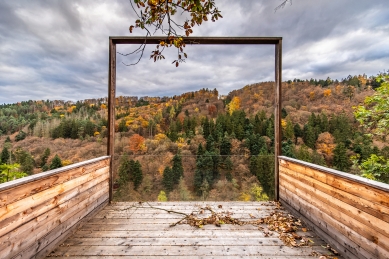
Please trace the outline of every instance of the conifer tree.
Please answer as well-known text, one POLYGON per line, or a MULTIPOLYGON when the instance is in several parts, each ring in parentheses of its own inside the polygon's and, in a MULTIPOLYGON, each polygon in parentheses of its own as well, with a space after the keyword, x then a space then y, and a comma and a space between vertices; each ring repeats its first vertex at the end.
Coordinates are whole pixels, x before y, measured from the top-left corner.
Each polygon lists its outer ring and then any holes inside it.
POLYGON ((7 164, 9 162, 10 154, 7 147, 4 147, 1 153, 1 158, 0 163, 5 164, 7 164))
POLYGON ((167 192, 171 192, 173 189, 174 184, 173 179, 173 173, 171 168, 167 166, 164 170, 163 173, 163 177, 162 182, 167 192))
POLYGON ((227 155, 227 156, 231 154, 231 150, 232 146, 230 139, 227 137, 223 137, 220 144, 220 154, 223 156, 227 155))
POLYGON ((206 150, 208 151, 212 151, 214 148, 214 140, 211 134, 207 137, 206 142, 206 150))
POLYGON ((295 143, 296 145, 297 143, 297 138, 299 137, 303 137, 303 132, 300 125, 297 123, 296 123, 293 128, 294 129, 295 143))
POLYGON ((184 171, 182 163, 182 159, 180 155, 178 154, 176 154, 173 158, 172 174, 173 176, 173 184, 176 185, 184 175, 184 171))
POLYGON ((347 150, 344 144, 343 143, 339 143, 335 148, 333 152, 334 155, 333 164, 335 168, 341 171, 347 172, 347 171, 350 167, 350 163, 348 158, 347 155, 347 150))
POLYGON ((143 179, 143 175, 141 165, 139 161, 136 161, 134 164, 134 168, 132 172, 132 177, 131 177, 134 184, 134 189, 137 190, 140 185, 141 184, 143 179))
POLYGON ((131 168, 130 167, 130 162, 127 155, 125 154, 124 154, 121 159, 121 162, 118 170, 119 178, 119 183, 121 187, 125 185, 129 181, 131 168))
POLYGON ((49 157, 51 152, 49 148, 46 148, 40 160, 41 160, 40 165, 42 167, 47 163, 48 157, 49 157))
POLYGON ((316 139, 315 132, 314 128, 310 125, 309 124, 304 126, 304 141, 305 145, 313 149, 315 147, 316 139))
POLYGON ((56 154, 51 163, 49 169, 51 170, 56 169, 62 167, 62 162, 58 155, 56 154))

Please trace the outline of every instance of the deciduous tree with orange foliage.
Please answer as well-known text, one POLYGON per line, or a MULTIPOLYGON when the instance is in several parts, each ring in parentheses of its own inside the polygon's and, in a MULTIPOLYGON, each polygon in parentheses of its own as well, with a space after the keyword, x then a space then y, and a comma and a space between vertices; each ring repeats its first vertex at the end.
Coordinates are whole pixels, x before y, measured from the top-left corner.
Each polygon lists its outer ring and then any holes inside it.
POLYGON ((144 143, 145 139, 141 136, 139 134, 135 134, 131 136, 129 140, 129 149, 133 152, 135 153, 139 151, 144 149, 144 143))

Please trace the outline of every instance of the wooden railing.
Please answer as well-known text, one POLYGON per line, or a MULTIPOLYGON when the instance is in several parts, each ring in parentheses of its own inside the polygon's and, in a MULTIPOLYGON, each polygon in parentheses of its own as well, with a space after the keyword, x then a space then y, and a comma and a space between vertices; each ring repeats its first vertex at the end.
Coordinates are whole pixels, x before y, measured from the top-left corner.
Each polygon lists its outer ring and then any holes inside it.
POLYGON ((76 164, 19 179, 8 183, 0 184, 0 258, 43 258, 68 237, 83 222, 93 215, 108 203, 109 185, 109 166, 110 158, 105 156, 76 164))
POLYGON ((279 157, 279 166, 280 200, 292 213, 301 218, 325 240, 347 258, 389 258, 389 185, 373 181, 357 176, 316 165, 285 157, 279 157))

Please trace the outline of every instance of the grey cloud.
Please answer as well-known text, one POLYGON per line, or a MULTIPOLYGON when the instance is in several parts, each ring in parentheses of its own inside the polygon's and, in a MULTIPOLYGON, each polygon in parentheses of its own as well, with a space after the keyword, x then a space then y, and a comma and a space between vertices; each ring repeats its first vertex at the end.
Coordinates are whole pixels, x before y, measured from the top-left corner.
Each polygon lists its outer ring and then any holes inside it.
MULTIPOLYGON (((30 1, 0 1, 0 103, 21 101, 28 99, 69 99, 74 100, 107 96, 108 56, 108 37, 120 35, 129 36, 128 27, 134 22, 135 17, 128 0, 118 0, 110 1, 98 0, 54 1, 44 0, 30 1)), ((280 1, 250 0, 241 1, 231 0, 217 0, 216 2, 224 17, 215 23, 207 22, 200 27, 195 27, 195 36, 283 36, 283 56, 284 80, 296 78, 341 78, 351 74, 365 73, 371 76, 383 70, 389 61, 389 48, 386 44, 389 40, 389 8, 385 0, 369 1, 358 1, 294 0, 293 4, 274 12, 280 1)), ((219 92, 225 93, 254 82, 274 80, 274 47, 264 46, 247 46, 243 47, 231 46, 187 46, 186 51, 189 56, 188 62, 176 68, 171 64, 175 54, 166 52, 166 60, 154 63, 148 59, 153 46, 149 46, 145 52, 144 57, 138 65, 127 67, 120 62, 130 63, 136 61, 136 57, 125 58, 118 55, 117 76, 118 94, 129 95, 169 96, 203 88, 218 88, 219 92)), ((119 46, 118 51, 127 52, 137 46, 119 46)), ((143 35, 142 31, 136 29, 133 35, 143 35)))

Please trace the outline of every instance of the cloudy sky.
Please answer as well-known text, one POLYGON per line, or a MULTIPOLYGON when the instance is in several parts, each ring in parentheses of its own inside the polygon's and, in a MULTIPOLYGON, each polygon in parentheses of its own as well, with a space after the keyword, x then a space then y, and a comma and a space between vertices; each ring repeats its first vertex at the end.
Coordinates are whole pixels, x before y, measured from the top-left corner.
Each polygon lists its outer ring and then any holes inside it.
MULTIPOLYGON (((108 36, 118 36, 145 35, 140 29, 130 34, 128 29, 136 17, 128 0, 17 0, 0 0, 0 103, 10 103, 19 101, 48 99, 77 100, 107 96, 108 56, 108 36)), ((193 36, 283 36, 283 80, 295 79, 326 78, 338 79, 357 74, 374 75, 389 68, 389 7, 387 0, 344 0, 340 1, 316 0, 295 0, 275 13, 274 9, 282 0, 215 0, 224 18, 216 22, 207 22, 200 27, 195 28, 193 36)), ((169 96, 203 88, 217 88, 222 95, 251 83, 274 80, 274 46, 187 46, 186 51, 189 57, 186 63, 176 68, 171 63, 174 59, 174 53, 165 52, 166 61, 154 63, 148 58, 152 48, 146 49, 145 56, 137 66, 122 65, 134 62, 138 57, 118 57, 117 74, 117 95, 158 96, 169 96)), ((137 46, 118 46, 118 52, 131 52, 137 46)))

